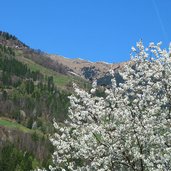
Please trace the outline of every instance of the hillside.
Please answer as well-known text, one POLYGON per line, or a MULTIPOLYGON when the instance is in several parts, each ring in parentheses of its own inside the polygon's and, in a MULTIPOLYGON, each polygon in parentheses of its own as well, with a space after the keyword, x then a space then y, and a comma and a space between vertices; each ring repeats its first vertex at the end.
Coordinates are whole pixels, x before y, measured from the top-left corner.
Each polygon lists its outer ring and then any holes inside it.
MULTIPOLYGON (((121 77, 118 74, 117 70, 122 68, 124 64, 109 64, 102 62, 98 62, 94 63, 79 59, 68 59, 60 56, 47 54, 38 50, 33 49, 23 43, 14 36, 4 32, 0 32, 0 138, 0 171, 1 169, 8 171, 17 170, 17 166, 20 170, 24 170, 21 163, 25 161, 25 165, 29 165, 28 168, 35 168, 36 166, 45 167, 51 162, 50 152, 53 150, 47 138, 48 135, 53 133, 54 129, 52 124, 54 117, 56 121, 63 123, 63 122, 67 117, 67 113, 69 105, 69 101, 68 97, 73 91, 72 83, 75 82, 80 87, 87 90, 90 90, 92 80, 97 79, 97 83, 100 85, 111 85, 111 76, 106 72, 110 69, 115 69, 115 76, 118 81, 118 83, 123 81, 121 77), (16 155, 16 158, 21 158, 21 160, 17 160, 12 163, 5 163, 9 160, 11 155, 16 155), (8 155, 3 156, 4 150, 8 155), (22 157, 27 153, 27 158, 22 157), (10 165, 14 165, 12 170, 11 169, 10 165)), ((98 97, 103 95, 103 88, 100 88, 97 92, 98 97)))
POLYGON ((71 86, 71 82, 75 82, 80 85, 83 81, 85 85, 86 84, 86 80, 91 81, 95 79, 100 80, 99 82, 98 80, 99 85, 108 85, 108 81, 106 83, 106 79, 108 80, 108 70, 113 69, 117 71, 118 69, 122 69, 125 64, 125 62, 121 63, 114 63, 96 62, 92 62, 77 58, 71 59, 61 56, 57 55, 53 55, 45 53, 40 50, 36 50, 31 48, 23 43, 14 36, 13 36, 8 33, 0 32, 0 44, 3 45, 10 47, 16 52, 16 58, 22 62, 25 63, 30 66, 31 69, 35 71, 39 69, 41 71, 49 75, 52 75, 56 78, 54 79, 57 84, 63 88, 67 86, 71 86))
POLYGON ((70 77, 63 73, 58 72, 50 67, 45 67, 42 62, 45 58, 44 54, 40 61, 36 61, 41 55, 22 43, 15 37, 7 33, 1 33, 0 34, 0 138, 0 171, 3 170, 10 171, 18 169, 19 170, 29 170, 38 166, 42 166, 46 167, 51 160, 50 152, 51 150, 51 146, 46 136, 53 132, 52 122, 53 118, 61 122, 67 117, 67 112, 69 104, 68 95, 70 95, 72 81, 76 82, 81 86, 86 86, 88 83, 77 77, 70 77), (11 160, 12 155, 16 160, 11 160), (36 60, 32 60, 32 58, 37 58, 36 60), (12 162, 5 162, 9 160, 12 162), (26 155, 26 158, 23 156, 26 155))

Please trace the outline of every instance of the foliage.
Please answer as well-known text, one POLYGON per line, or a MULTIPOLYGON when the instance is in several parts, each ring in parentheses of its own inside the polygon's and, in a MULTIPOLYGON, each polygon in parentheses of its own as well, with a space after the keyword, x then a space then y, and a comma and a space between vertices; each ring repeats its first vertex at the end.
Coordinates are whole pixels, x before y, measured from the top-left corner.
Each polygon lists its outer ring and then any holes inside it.
POLYGON ((4 37, 3 38, 7 40, 12 39, 13 40, 17 40, 17 38, 16 37, 12 35, 7 32, 0 31, 0 36, 4 37))
POLYGON ((19 124, 16 122, 6 118, 1 118, 0 116, 0 126, 4 126, 12 129, 16 129, 22 131, 24 133, 30 133, 32 136, 33 140, 35 140, 35 141, 42 137, 44 137, 44 135, 41 131, 37 130, 36 132, 33 130, 23 126, 24 125, 19 124))
MULTIPOLYGON (((32 128, 31 122, 37 121, 39 116, 45 117, 49 117, 48 120, 49 122, 54 117, 59 120, 63 120, 66 117, 69 100, 67 97, 69 94, 63 91, 57 89, 56 85, 54 81, 54 77, 50 75, 44 76, 41 72, 37 71, 30 70, 29 66, 20 61, 16 59, 14 51, 10 48, 5 46, 0 45, 0 84, 0 94, 2 89, 2 98, 0 98, 0 107, 1 105, 0 112, 1 116, 7 116, 28 127, 32 128), (20 109, 24 111, 25 116, 21 116, 20 109), (48 115, 54 116, 52 118, 48 115)), ((45 132, 49 132, 48 123, 46 120, 39 128, 45 132)))
POLYGON ((14 42, 13 43, 18 49, 19 45, 21 47, 22 46, 26 48, 26 47, 29 48, 29 47, 19 40, 18 40, 16 36, 15 38, 15 36, 10 34, 7 32, 0 31, 0 41, 1 39, 2 43, 6 43, 5 42, 8 44, 9 43, 10 45, 10 42, 14 42))
POLYGON ((36 142, 37 141, 39 140, 39 137, 37 133, 35 131, 32 135, 32 140, 36 142))
POLYGON ((65 126, 61 126, 56 122, 53 122, 57 132, 50 138, 55 148, 53 155, 53 160, 55 167, 49 166, 50 170, 75 171, 73 170, 88 171, 92 171, 96 170, 103 171, 115 170, 122 171, 166 171, 171 170, 171 83, 171 60, 169 56, 169 52, 160 48, 161 42, 154 46, 154 43, 150 43, 149 47, 145 49, 142 42, 137 42, 137 48, 132 47, 132 57, 130 62, 120 74, 125 81, 117 86, 116 82, 113 78, 111 88, 105 91, 106 97, 99 97, 94 95, 97 86, 94 84, 90 94, 83 90, 81 90, 75 85, 75 95, 70 96, 70 100, 71 106, 69 110, 69 119, 65 121, 65 126))
POLYGON ((15 87, 19 86, 21 84, 21 80, 26 79, 33 79, 34 81, 37 80, 42 80, 41 78, 43 77, 39 72, 31 71, 30 70, 27 66, 27 65, 15 59, 15 53, 11 48, 4 46, 0 45, 0 70, 2 70, 2 74, 1 77, 0 77, 4 86, 11 86, 11 85, 15 87))
MULTIPOLYGON (((68 88, 70 88, 73 80, 83 86, 87 87, 87 82, 82 79, 72 76, 64 75, 66 71, 65 67, 60 64, 56 63, 53 64, 45 54, 39 51, 35 51, 19 41, 16 37, 4 32, 0 32, 0 126, 5 127, 11 131, 13 130, 19 130, 22 135, 29 134, 33 143, 33 147, 44 142, 46 143, 46 134, 53 133, 54 132, 54 128, 52 124, 52 120, 54 117, 58 121, 66 120, 69 103, 68 95, 70 95, 68 88)), ((45 167, 51 163, 50 156, 46 157, 53 149, 51 147, 47 147, 47 152, 43 150, 34 151, 35 156, 41 160, 45 159, 41 164, 45 167), (38 157, 42 156, 41 159, 38 157)), ((29 141, 26 139, 20 142, 20 148, 33 152, 29 141)), ((24 170, 19 167, 24 163, 19 160, 14 161, 16 168, 15 170, 24 170)), ((16 135, 11 135, 12 137, 6 137, 13 142, 13 138, 15 139, 16 135)), ((31 164, 36 166, 37 161, 34 160, 31 164)), ((4 160, 0 165, 0 170, 4 162, 4 160)), ((18 157, 18 151, 17 154, 15 153, 14 157, 18 157)), ((26 170, 30 170, 30 168, 26 166, 26 170)), ((2 143, 0 143, 0 148, 2 147, 2 143)), ((28 163, 30 158, 27 157, 28 163)), ((11 168, 4 168, 7 170, 11 168)), ((12 156, 8 153, 9 157, 12 156)), ((14 143, 16 147, 15 141, 14 143)), ((11 153, 13 153, 11 149, 11 153)), ((27 163, 23 164, 27 165, 27 163)))
MULTIPOLYGON (((6 146, 2 148, 0 158, 0 171, 27 171, 33 169, 33 163, 35 163, 36 160, 35 159, 32 155, 27 152, 24 152, 16 148, 12 145, 6 145, 6 146)), ((38 163, 34 166, 34 167, 41 166, 38 163)))
POLYGON ((19 124, 16 122, 12 121, 8 119, 8 120, 5 118, 1 118, 0 116, 0 126, 3 126, 8 127, 13 129, 17 129, 22 131, 26 133, 32 133, 33 131, 25 127, 20 124, 19 124))

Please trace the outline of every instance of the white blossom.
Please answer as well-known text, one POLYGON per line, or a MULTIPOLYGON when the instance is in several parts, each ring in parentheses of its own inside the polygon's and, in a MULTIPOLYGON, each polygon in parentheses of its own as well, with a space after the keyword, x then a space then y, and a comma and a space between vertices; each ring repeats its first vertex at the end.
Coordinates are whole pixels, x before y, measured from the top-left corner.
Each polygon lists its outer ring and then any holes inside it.
POLYGON ((133 51, 131 52, 136 52, 136 48, 132 46, 131 50, 133 51))
MULTIPOLYGON (((149 47, 144 48, 142 41, 137 43, 137 49, 132 49, 134 52, 134 58, 128 63, 120 74, 125 81, 118 87, 115 79, 113 79, 111 88, 105 90, 106 96, 102 97, 96 97, 93 90, 90 94, 75 86, 75 95, 70 96, 71 105, 69 109, 69 118, 66 125, 62 127, 55 123, 56 134, 50 139, 56 149, 53 155, 53 160, 55 167, 50 166, 50 170, 71 171, 158 171, 167 171, 171 170, 171 60, 167 51, 160 49, 161 42, 158 44, 150 43, 149 47)), ((96 84, 92 89, 96 89, 96 84)))

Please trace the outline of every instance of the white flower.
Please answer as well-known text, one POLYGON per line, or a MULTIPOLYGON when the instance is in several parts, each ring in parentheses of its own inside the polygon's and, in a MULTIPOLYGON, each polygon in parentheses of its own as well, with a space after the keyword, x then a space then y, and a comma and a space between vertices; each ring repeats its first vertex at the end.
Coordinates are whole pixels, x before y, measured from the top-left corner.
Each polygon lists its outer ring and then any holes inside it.
POLYGON ((127 170, 148 170, 153 171, 168 170, 171 166, 171 142, 170 111, 171 83, 170 85, 171 75, 171 62, 168 51, 160 49, 161 43, 155 44, 151 42, 148 48, 144 48, 142 41, 137 43, 137 50, 133 46, 132 51, 135 51, 133 58, 134 60, 127 64, 120 74, 125 81, 117 87, 116 80, 112 78, 112 85, 110 89, 105 89, 105 97, 96 97, 94 93, 95 93, 97 87, 94 82, 90 94, 83 90, 80 90, 75 84, 75 95, 70 96, 71 105, 68 112, 69 112, 67 124, 62 127, 55 123, 54 126, 58 129, 53 138, 50 139, 54 146, 55 150, 53 154, 53 161, 56 167, 51 169, 61 170, 78 171, 92 171, 97 170, 102 171, 119 170, 117 171, 127 170))
POLYGON ((136 51, 135 47, 132 46, 131 48, 132 52, 136 52, 136 51))
POLYGON ((91 92, 93 95, 96 91, 96 90, 95 88, 91 89, 90 93, 91 92))

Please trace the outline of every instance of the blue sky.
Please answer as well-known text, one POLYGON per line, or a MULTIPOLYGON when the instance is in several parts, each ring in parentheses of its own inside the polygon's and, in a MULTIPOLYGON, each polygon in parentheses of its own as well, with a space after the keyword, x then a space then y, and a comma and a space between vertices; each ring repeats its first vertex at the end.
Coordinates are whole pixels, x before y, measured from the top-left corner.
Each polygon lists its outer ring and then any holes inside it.
POLYGON ((135 45, 138 40, 142 39, 145 45, 152 41, 156 42, 163 41, 163 47, 167 48, 171 38, 171 0, 27 0, 0 0, 0 30, 8 32, 15 35, 22 41, 31 47, 36 49, 40 49, 48 53, 57 54, 71 58, 81 58, 92 61, 118 62, 130 60, 130 52, 131 46, 135 45))

